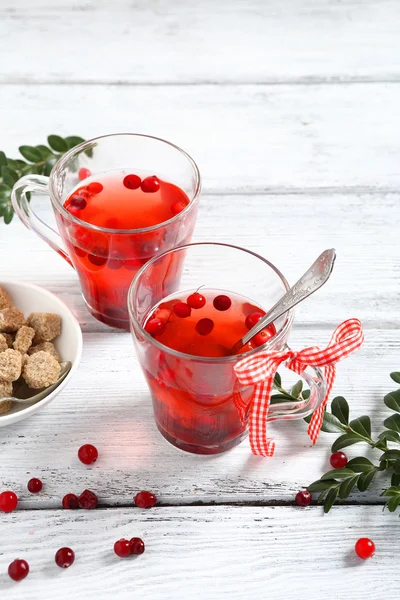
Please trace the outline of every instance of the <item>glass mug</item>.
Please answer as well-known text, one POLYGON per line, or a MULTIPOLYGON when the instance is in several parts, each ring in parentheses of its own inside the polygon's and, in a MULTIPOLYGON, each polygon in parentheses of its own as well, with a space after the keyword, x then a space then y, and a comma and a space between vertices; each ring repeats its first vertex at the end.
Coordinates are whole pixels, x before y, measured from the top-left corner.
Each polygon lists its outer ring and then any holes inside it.
MULTIPOLYGON (((137 274, 132 282, 128 296, 128 304, 132 333, 139 361, 151 393, 156 424, 162 435, 177 448, 197 454, 214 454, 223 452, 239 444, 247 436, 250 406, 255 386, 242 385, 238 380, 234 370, 235 365, 244 358, 265 350, 278 351, 286 349, 294 314, 292 309, 275 321, 276 333, 266 344, 243 354, 224 357, 202 357, 182 353, 164 345, 145 331, 143 326, 152 309, 171 293, 179 292, 179 298, 183 300, 199 287, 239 295, 265 310, 273 306, 289 288, 288 282, 276 267, 263 257, 243 248, 219 243, 199 243, 175 248, 150 260, 137 274), (164 284, 178 255, 185 266, 180 279, 174 278, 175 290, 164 284), (241 406, 245 406, 244 414, 237 407, 238 398, 241 406)), ((313 412, 323 401, 327 384, 320 368, 309 368, 301 374, 310 388, 310 396, 305 400, 271 404, 268 416, 269 421, 280 419, 290 420, 304 418, 313 412)))
MULTIPOLYGON (((39 175, 26 175, 15 184, 12 195, 13 206, 21 221, 44 240, 76 269, 80 280, 84 300, 90 312, 94 317, 110 326, 129 329, 129 318, 127 308, 127 295, 130 284, 137 271, 153 256, 177 246, 190 242, 195 223, 201 183, 198 167, 188 154, 176 146, 159 138, 137 134, 114 134, 96 138, 78 145, 62 156, 54 166, 49 178, 39 175), (100 227, 78 219, 65 209, 63 203, 78 183, 78 172, 81 167, 89 168, 92 176, 106 172, 126 169, 157 174, 181 188, 187 195, 190 201, 184 210, 169 220, 148 228, 125 230, 100 227), (27 192, 36 191, 49 194, 58 227, 59 233, 36 216, 27 198, 27 192)), ((174 267, 175 273, 180 274, 180 257, 176 256, 174 267)))

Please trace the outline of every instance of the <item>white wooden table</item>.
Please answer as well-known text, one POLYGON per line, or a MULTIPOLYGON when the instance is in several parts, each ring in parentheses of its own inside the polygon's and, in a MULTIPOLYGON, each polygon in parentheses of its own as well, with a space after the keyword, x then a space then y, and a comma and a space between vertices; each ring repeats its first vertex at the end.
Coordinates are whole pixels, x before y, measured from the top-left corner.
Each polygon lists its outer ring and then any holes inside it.
MULTIPOLYGON (((103 1, 0 0, 0 116, 2 149, 12 155, 20 144, 42 144, 48 134, 93 136, 109 132, 130 131, 154 134, 172 140, 195 156, 205 180, 195 239, 229 241, 259 251, 279 266, 292 282, 325 247, 336 247, 339 256, 331 282, 298 310, 291 343, 298 349, 313 342, 325 346, 334 327, 347 317, 358 316, 365 326, 366 342, 363 350, 340 365, 334 392, 349 398, 353 417, 368 412, 376 421, 384 417, 382 398, 391 388, 388 372, 400 369, 399 304, 400 64, 400 3, 396 0, 231 0, 103 1)), ((0 223, 0 276, 34 282, 58 294, 78 316, 84 333, 84 352, 79 373, 52 405, 30 419, 0 430, 0 487, 13 489, 24 498, 16 512, 0 517, 0 598, 10 600, 134 598, 145 600, 202 598, 246 600, 255 597, 295 600, 300 597, 337 599, 399 596, 399 521, 396 514, 382 513, 381 482, 368 494, 356 495, 325 517, 319 505, 303 509, 294 506, 295 493, 327 470, 332 435, 322 434, 316 447, 310 447, 303 422, 270 425, 278 446, 274 459, 253 458, 247 442, 219 457, 200 457, 181 453, 165 442, 154 426, 149 395, 128 334, 107 329, 86 313, 75 274, 65 262, 15 220, 8 228, 0 223), (102 507, 92 512, 61 510, 62 495, 88 487, 99 494, 102 507), (148 551, 136 561, 121 561, 112 553, 113 542, 123 536, 143 536, 148 551), (376 557, 360 565, 352 549, 359 536, 370 536, 377 545, 376 557), (5 571, 15 557, 27 558, 32 572, 21 585, 10 581, 5 571), (93 468, 84 468, 76 458, 77 447, 86 442, 95 443, 102 456, 93 468), (141 488, 156 492, 161 505, 148 512, 133 508, 132 497, 141 488), (66 544, 76 550, 76 564, 62 573, 53 560, 55 551, 66 544), (27 479, 40 476, 46 487, 37 497, 24 494, 27 479)))

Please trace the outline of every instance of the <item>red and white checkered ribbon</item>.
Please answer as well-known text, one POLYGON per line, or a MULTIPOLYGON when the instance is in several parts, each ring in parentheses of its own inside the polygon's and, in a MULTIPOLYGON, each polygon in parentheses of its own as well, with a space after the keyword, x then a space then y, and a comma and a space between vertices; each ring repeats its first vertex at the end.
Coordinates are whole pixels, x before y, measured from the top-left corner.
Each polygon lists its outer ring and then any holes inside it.
POLYGON ((276 352, 263 351, 241 361, 235 365, 235 371, 240 383, 244 385, 256 385, 251 402, 249 421, 249 433, 251 449, 254 454, 264 456, 273 456, 276 444, 266 436, 266 426, 272 388, 275 374, 280 364, 286 361, 286 367, 300 375, 308 366, 323 368, 327 386, 326 394, 322 403, 313 413, 308 429, 308 434, 312 442, 316 443, 322 424, 324 412, 334 381, 336 372, 335 364, 360 348, 364 340, 361 322, 357 319, 349 319, 336 328, 328 345, 323 351, 316 347, 306 348, 299 352, 295 352, 291 350, 276 352))

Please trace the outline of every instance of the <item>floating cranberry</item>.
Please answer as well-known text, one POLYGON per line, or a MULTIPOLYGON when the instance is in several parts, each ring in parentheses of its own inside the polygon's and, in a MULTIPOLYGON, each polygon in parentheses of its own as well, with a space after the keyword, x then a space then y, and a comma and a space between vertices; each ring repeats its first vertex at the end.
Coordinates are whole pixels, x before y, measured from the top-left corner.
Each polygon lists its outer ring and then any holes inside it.
POLYGON ((186 318, 190 316, 191 314, 191 309, 189 305, 183 302, 178 302, 173 306, 173 311, 178 317, 182 318, 186 318))
POLYGON ((78 177, 80 181, 81 181, 91 176, 91 172, 89 169, 85 168, 81 168, 78 173, 78 177))
POLYGON ((113 270, 117 270, 121 268, 124 264, 124 262, 119 252, 114 250, 110 252, 107 264, 108 268, 112 269, 113 270))
POLYGON ((139 507, 140 508, 150 508, 154 506, 157 502, 157 498, 156 497, 153 493, 146 491, 142 491, 135 495, 134 501, 135 505, 139 507))
POLYGON ((61 568, 66 568, 70 567, 73 563, 75 559, 75 555, 72 549, 67 547, 63 547, 58 550, 55 555, 55 561, 57 565, 61 568))
POLYGON ((374 554, 375 550, 375 544, 371 539, 367 538, 360 538, 355 545, 355 552, 360 558, 364 560, 370 558, 374 554))
POLYGON ((150 318, 146 323, 144 328, 150 335, 155 336, 160 335, 163 331, 165 327, 166 323, 163 320, 155 318, 150 318))
POLYGON ((90 195, 86 187, 82 187, 84 188, 78 188, 80 189, 76 190, 74 195, 77 195, 84 198, 86 201, 90 196, 90 195))
POLYGON ((312 497, 311 493, 307 490, 302 490, 297 493, 295 499, 297 505, 300 506, 305 507, 311 504, 312 498, 312 497))
POLYGON ((98 503, 98 498, 96 494, 89 490, 84 490, 84 492, 79 496, 78 501, 79 507, 85 509, 94 509, 97 507, 98 503))
POLYGON ((69 494, 65 495, 62 501, 62 505, 64 509, 77 509, 79 506, 78 498, 75 494, 69 493, 69 494))
POLYGON ((339 469, 343 468, 347 465, 348 461, 348 459, 345 453, 341 452, 336 452, 332 454, 330 458, 330 462, 331 466, 335 469, 339 469))
POLYGON ((157 192, 160 188, 160 183, 159 179, 155 176, 151 176, 146 178, 141 182, 141 188, 143 192, 148 193, 152 193, 157 192))
POLYGON ((124 558, 128 557, 131 553, 131 548, 129 540, 123 538, 114 543, 114 551, 116 555, 122 558, 124 558))
POLYGON ((29 571, 29 567, 28 563, 24 560, 20 559, 16 559, 9 565, 8 569, 8 573, 11 579, 15 581, 20 581, 27 577, 29 571))
POLYGON ((90 444, 85 444, 80 447, 78 451, 78 457, 80 461, 84 464, 88 465, 93 463, 97 461, 98 455, 98 451, 96 447, 90 444))
POLYGON ((101 183, 97 182, 91 182, 87 187, 87 191, 91 194, 95 195, 100 193, 103 189, 103 185, 101 183))
POLYGON ((79 257, 83 258, 87 256, 87 252, 84 250, 76 246, 73 247, 73 248, 76 255, 79 257))
POLYGON ((86 208, 87 204, 86 200, 81 196, 75 195, 73 196, 72 196, 69 202, 69 207, 78 210, 78 211, 83 210, 86 208))
POLYGON ((27 487, 28 491, 34 494, 39 493, 42 489, 43 485, 41 480, 37 478, 33 478, 28 481, 27 487))
POLYGON ((255 347, 258 347, 268 342, 276 333, 275 325, 271 324, 253 337, 251 341, 255 347))
POLYGON ((232 303, 231 299, 226 295, 220 295, 216 297, 215 297, 213 301, 213 305, 216 310, 221 311, 225 311, 229 309, 231 307, 232 303))
POLYGON ((137 537, 135 537, 130 540, 129 545, 130 543, 130 548, 131 554, 136 555, 140 555, 144 553, 145 549, 145 545, 142 539, 137 537))
POLYGON ((214 327, 214 323, 212 319, 207 318, 203 318, 198 321, 195 327, 196 330, 200 335, 205 336, 211 333, 214 327))
POLYGON ((171 205, 171 210, 174 216, 178 214, 184 210, 188 204, 188 203, 183 200, 178 200, 171 205))
POLYGON ((206 298, 201 294, 197 292, 194 293, 190 295, 189 295, 187 299, 187 303, 191 308, 195 309, 199 309, 205 306, 206 302, 206 298))
POLYGON ((101 246, 95 246, 92 251, 92 253, 88 254, 88 260, 93 264, 97 266, 102 266, 106 264, 107 260, 107 250, 105 247, 101 246))
POLYGON ((136 175, 132 174, 130 174, 125 177, 123 181, 123 185, 127 188, 133 190, 138 189, 141 185, 142 182, 140 177, 136 175))
POLYGON ((17 495, 13 492, 8 490, 0 493, 0 511, 8 513, 13 511, 17 507, 18 501, 17 495))
POLYGON ((258 312, 253 312, 246 317, 245 323, 246 327, 250 330, 262 319, 264 315, 262 313, 258 312))

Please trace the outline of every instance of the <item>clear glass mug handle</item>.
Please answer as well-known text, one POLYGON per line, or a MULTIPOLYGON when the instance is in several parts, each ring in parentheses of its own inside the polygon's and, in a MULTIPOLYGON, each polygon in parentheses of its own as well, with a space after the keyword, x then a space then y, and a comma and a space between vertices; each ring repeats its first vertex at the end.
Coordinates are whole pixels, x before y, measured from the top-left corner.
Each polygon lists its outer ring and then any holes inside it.
MULTIPOLYGON (((299 399, 299 401, 291 401, 274 404, 270 404, 267 421, 284 420, 294 420, 306 417, 313 413, 313 411, 321 405, 325 397, 327 386, 325 377, 321 369, 317 367, 308 367, 306 371, 299 375, 307 384, 310 390, 310 396, 306 399, 299 399)), ((282 351, 290 350, 289 346, 285 345, 282 351)))
POLYGON ((13 208, 24 225, 35 233, 60 255, 73 267, 71 260, 62 245, 62 239, 59 233, 35 214, 27 197, 27 192, 40 192, 49 195, 49 191, 48 186, 49 178, 41 175, 27 175, 18 180, 14 186, 12 192, 12 200, 13 208))

